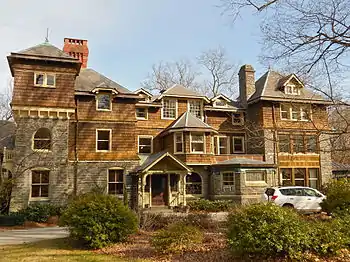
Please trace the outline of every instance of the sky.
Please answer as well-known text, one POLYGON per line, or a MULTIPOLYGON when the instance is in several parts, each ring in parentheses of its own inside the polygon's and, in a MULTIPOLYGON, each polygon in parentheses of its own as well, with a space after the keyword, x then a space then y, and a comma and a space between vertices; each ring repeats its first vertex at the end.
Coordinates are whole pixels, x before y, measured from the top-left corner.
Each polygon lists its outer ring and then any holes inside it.
POLYGON ((6 57, 12 52, 19 51, 44 42, 47 28, 49 28, 49 39, 50 43, 62 49, 64 37, 87 39, 90 52, 88 66, 116 81, 130 90, 136 90, 151 70, 152 65, 161 61, 176 61, 182 59, 192 59, 196 57, 203 51, 221 46, 227 51, 230 61, 240 64, 251 64, 256 70, 257 77, 263 74, 266 68, 258 63, 258 59, 261 49, 259 42, 259 20, 252 14, 244 14, 233 24, 230 17, 222 15, 222 10, 218 6, 221 0, 76 0, 72 1, 64 0, 57 1, 39 0, 0 0, 0 92, 5 92, 11 80, 11 76, 6 57))

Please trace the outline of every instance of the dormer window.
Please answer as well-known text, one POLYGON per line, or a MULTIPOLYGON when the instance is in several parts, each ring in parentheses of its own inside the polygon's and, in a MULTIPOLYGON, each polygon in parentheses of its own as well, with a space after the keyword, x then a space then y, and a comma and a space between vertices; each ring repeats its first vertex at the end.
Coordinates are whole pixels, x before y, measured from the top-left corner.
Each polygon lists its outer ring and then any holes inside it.
POLYGON ((214 102, 214 106, 217 107, 227 107, 227 101, 226 101, 222 99, 218 99, 214 102))
POLYGON ((289 83, 286 87, 285 85, 285 94, 294 95, 300 95, 300 88, 294 85, 290 84, 289 83))
POLYGON ((202 109, 202 101, 196 100, 189 100, 188 103, 188 108, 189 112, 198 118, 202 119, 202 114, 203 116, 202 109))
POLYGON ((99 111, 111 111, 112 106, 112 102, 111 95, 109 94, 98 94, 96 97, 96 109, 99 111))
POLYGON ((55 76, 54 74, 42 73, 35 73, 34 76, 34 85, 40 87, 55 87, 55 76))

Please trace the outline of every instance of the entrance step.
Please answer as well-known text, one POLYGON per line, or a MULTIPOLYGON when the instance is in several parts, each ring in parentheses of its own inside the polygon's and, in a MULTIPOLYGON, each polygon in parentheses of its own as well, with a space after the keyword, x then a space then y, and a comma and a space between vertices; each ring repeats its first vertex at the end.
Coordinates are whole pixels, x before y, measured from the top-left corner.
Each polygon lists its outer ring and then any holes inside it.
POLYGON ((173 210, 168 208, 167 206, 155 206, 157 207, 153 207, 145 209, 144 208, 144 212, 149 213, 173 213, 173 210))

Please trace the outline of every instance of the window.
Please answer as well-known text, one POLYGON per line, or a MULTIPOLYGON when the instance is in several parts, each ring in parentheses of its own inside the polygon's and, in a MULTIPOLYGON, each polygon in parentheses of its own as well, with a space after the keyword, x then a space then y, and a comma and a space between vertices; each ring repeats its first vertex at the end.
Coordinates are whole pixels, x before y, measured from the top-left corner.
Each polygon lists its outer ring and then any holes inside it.
POLYGON ((49 195, 49 170, 32 170, 32 184, 31 197, 35 198, 36 197, 47 198, 49 195))
POLYGON ((232 124, 235 125, 242 125, 244 122, 244 118, 242 113, 233 113, 232 116, 232 124))
POLYGON ((290 139, 289 135, 278 135, 279 148, 279 152, 288 153, 290 153, 290 139))
POLYGON ((294 184, 296 186, 305 186, 305 181, 306 169, 302 168, 295 168, 294 171, 294 181, 295 179, 294 184))
POLYGON ((317 137, 315 136, 307 136, 305 137, 306 143, 306 152, 311 153, 316 153, 317 151, 317 137))
POLYGON ((282 185, 285 186, 289 186, 293 184, 292 181, 292 169, 288 168, 283 168, 279 171, 281 172, 282 185))
POLYGON ((192 173, 192 174, 186 176, 186 194, 190 194, 201 195, 202 193, 202 180, 200 175, 196 173, 192 173))
POLYGON ((204 139, 204 134, 191 133, 191 152, 194 153, 204 153, 204 144, 205 146, 204 139))
POLYGON ((55 74, 41 73, 35 73, 34 76, 34 84, 35 86, 46 87, 55 87, 55 74))
POLYGON ((217 99, 214 103, 214 106, 219 107, 227 107, 227 102, 225 100, 221 99, 217 99))
POLYGON ((147 108, 136 108, 136 117, 137 119, 146 120, 148 119, 148 112, 147 108))
POLYGON ((298 95, 300 94, 300 88, 299 88, 294 85, 287 85, 285 88, 285 94, 298 95))
POLYGON ((138 153, 143 154, 151 154, 153 149, 153 137, 149 136, 139 136, 138 139, 138 153))
POLYGON ((290 107, 291 113, 291 120, 298 120, 299 118, 299 112, 298 107, 293 105, 293 106, 290 107))
POLYGON ((111 100, 111 96, 108 94, 100 94, 96 96, 96 103, 97 110, 106 111, 110 111, 112 106, 111 100))
POLYGON ((319 186, 318 184, 319 170, 318 168, 310 168, 309 170, 308 168, 309 178, 309 187, 316 188, 316 190, 319 186))
POLYGON ((111 130, 96 130, 96 150, 99 151, 110 151, 111 149, 111 130))
POLYGON ((233 142, 233 152, 236 153, 244 153, 244 137, 242 136, 235 136, 232 138, 233 142))
POLYGON ((182 132, 180 133, 174 133, 174 152, 177 153, 182 153, 184 152, 183 141, 183 134, 182 132))
POLYGON ((123 194, 123 170, 121 169, 109 169, 108 172, 108 194, 112 194, 115 195, 119 194, 123 194))
POLYGON ((310 119, 311 114, 309 109, 306 107, 300 107, 300 120, 305 121, 309 121, 310 119))
POLYGON ((229 141, 228 137, 223 136, 219 136, 218 138, 217 136, 218 142, 218 154, 220 155, 225 154, 229 154, 228 145, 229 145, 228 141, 229 141))
POLYGON ((33 149, 36 150, 48 151, 51 150, 51 133, 49 129, 45 128, 39 128, 34 135, 33 142, 33 149))
POLYGON ((165 119, 175 119, 177 115, 177 100, 171 99, 164 99, 163 101, 162 114, 162 118, 165 119))
POLYGON ((246 181, 249 182, 265 182, 265 172, 261 171, 247 171, 246 174, 246 181))
POLYGON ((232 191, 234 190, 235 180, 235 173, 233 172, 223 172, 222 175, 222 182, 223 190, 227 191, 232 191))
POLYGON ((280 108, 281 114, 281 119, 289 119, 289 106, 285 105, 286 104, 281 104, 280 108))
POLYGON ((304 141, 303 136, 299 135, 297 135, 293 137, 293 152, 296 153, 303 153, 305 152, 304 147, 304 141))
POLYGON ((189 112, 198 118, 202 119, 202 102, 198 100, 189 100, 188 102, 188 106, 189 112))

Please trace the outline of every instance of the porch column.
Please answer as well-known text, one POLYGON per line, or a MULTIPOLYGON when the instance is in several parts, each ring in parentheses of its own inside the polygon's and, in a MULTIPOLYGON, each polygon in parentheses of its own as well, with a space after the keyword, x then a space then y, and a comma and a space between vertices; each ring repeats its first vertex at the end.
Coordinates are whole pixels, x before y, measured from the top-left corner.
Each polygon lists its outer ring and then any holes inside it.
POLYGON ((149 207, 152 207, 152 178, 150 173, 149 176, 149 207))
POLYGON ((141 174, 139 180, 139 185, 141 188, 142 189, 138 191, 141 192, 141 196, 142 197, 138 196, 141 201, 140 200, 141 206, 141 208, 144 208, 144 203, 143 199, 144 191, 144 174, 141 174))
POLYGON ((171 199, 172 195, 171 197, 171 190, 170 177, 170 173, 168 173, 167 176, 167 181, 168 197, 168 202, 167 204, 170 208, 171 199))

